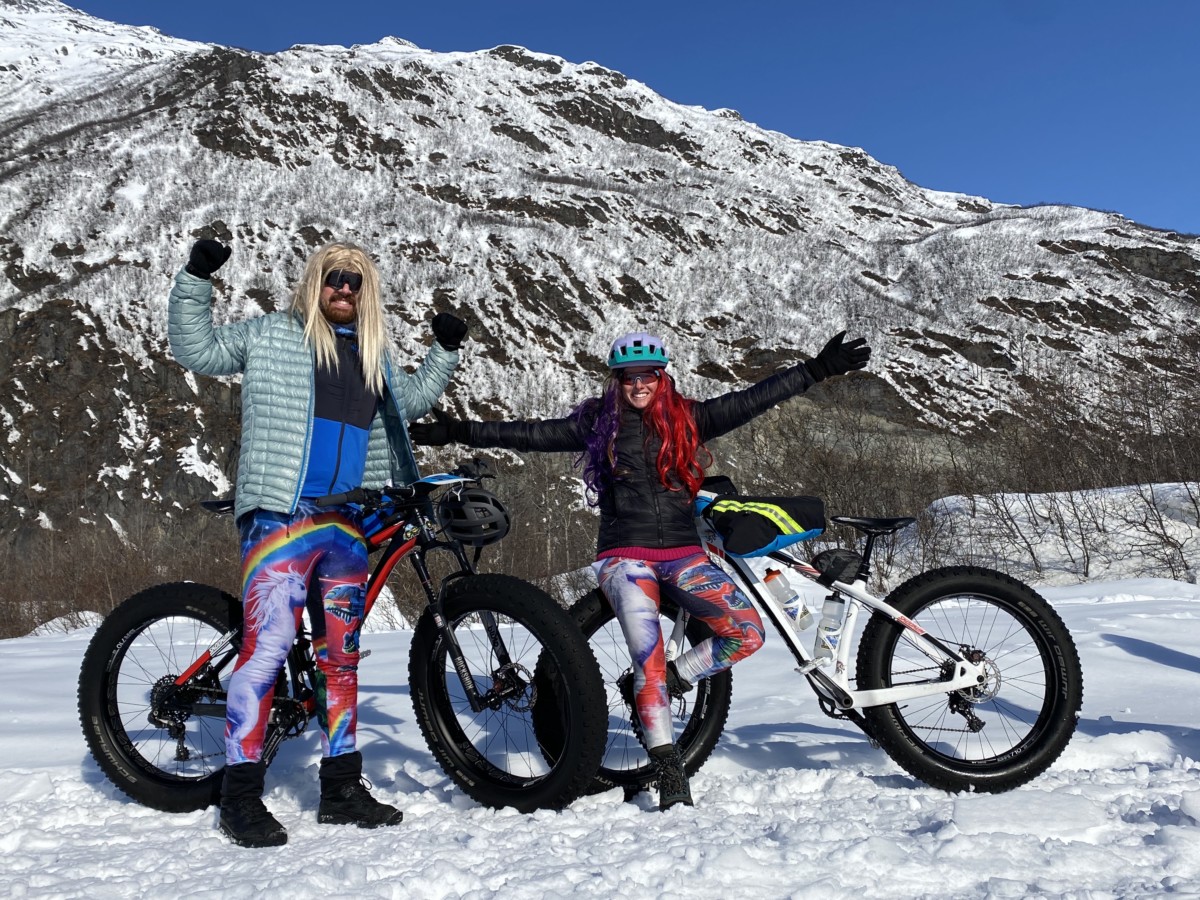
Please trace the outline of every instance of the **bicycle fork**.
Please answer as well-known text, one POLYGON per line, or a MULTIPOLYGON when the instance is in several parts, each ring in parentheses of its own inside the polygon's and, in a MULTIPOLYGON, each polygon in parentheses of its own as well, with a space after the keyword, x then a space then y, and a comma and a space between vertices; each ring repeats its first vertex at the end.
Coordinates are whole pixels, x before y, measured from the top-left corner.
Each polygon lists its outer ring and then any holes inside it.
POLYGON ((460 564, 460 570, 446 577, 435 591, 424 557, 424 547, 412 556, 412 565, 427 596, 429 608, 434 624, 446 646, 448 656, 461 682, 469 705, 475 714, 486 709, 498 709, 506 702, 524 693, 527 685, 520 676, 500 632, 494 613, 485 611, 478 614, 497 664, 492 674, 492 688, 481 694, 455 634, 444 614, 444 598, 447 587, 452 580, 474 574, 474 568, 459 546, 440 544, 433 544, 453 551, 460 564))

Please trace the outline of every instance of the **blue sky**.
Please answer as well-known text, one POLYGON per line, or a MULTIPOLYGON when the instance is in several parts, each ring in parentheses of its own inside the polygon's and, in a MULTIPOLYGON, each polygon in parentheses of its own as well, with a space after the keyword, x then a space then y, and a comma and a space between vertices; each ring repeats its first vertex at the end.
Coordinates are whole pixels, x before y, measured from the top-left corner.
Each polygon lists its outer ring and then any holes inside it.
POLYGON ((1200 2, 1189 0, 902 0, 735 2, 627 0, 409 3, 362 0, 317 3, 309 0, 206 0, 202 3, 155 0, 77 0, 73 5, 91 14, 127 24, 154 25, 169 35, 268 52, 300 43, 339 44, 369 43, 391 34, 432 50, 478 50, 510 42, 575 62, 594 61, 645 83, 670 100, 712 108, 733 107, 748 120, 800 139, 858 146, 923 187, 976 194, 1009 204, 1064 203, 1114 211, 1154 227, 1200 235, 1200 2))

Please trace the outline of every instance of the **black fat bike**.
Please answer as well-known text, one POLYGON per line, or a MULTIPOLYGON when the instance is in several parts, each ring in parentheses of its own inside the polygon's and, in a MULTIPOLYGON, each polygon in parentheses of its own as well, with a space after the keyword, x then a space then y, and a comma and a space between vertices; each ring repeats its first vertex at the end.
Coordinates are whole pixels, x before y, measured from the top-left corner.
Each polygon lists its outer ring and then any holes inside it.
MULTIPOLYGON (((367 614, 398 561, 409 558, 428 601, 412 636, 408 678, 417 723, 434 757, 455 784, 481 805, 529 810, 563 807, 590 787, 604 751, 606 701, 600 670, 588 643, 566 610, 536 586, 504 574, 476 574, 479 548, 508 532, 507 517, 495 496, 481 487, 481 468, 469 465, 385 492, 361 490, 321 499, 322 505, 361 504, 369 550, 380 553, 367 583, 367 614), (435 585, 425 559, 432 552, 450 553, 457 568, 435 585), (553 735, 549 745, 540 738, 539 728, 553 735)), ((84 654, 78 692, 79 715, 88 746, 101 771, 122 791, 139 803, 168 812, 194 811, 218 802, 224 764, 226 689, 240 648, 243 609, 238 599, 212 586, 182 582, 153 586, 125 600, 103 620, 84 654)), ((315 711, 315 663, 308 629, 301 627, 277 682, 262 757, 269 763, 284 740, 301 734, 315 711)), ((210 501, 203 505, 215 512, 232 512, 232 501, 210 501)))

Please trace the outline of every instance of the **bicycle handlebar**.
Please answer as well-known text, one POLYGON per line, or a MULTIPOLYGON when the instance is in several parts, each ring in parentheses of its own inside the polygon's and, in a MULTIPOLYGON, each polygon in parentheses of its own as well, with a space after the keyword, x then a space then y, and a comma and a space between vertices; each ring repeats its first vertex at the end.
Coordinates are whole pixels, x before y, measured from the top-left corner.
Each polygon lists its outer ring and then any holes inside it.
POLYGON ((389 502, 406 502, 431 493, 438 485, 417 482, 411 485, 392 487, 382 490, 358 488, 342 493, 329 495, 314 499, 315 506, 324 507, 352 504, 359 505, 369 508, 377 508, 389 502))
POLYGON ((329 495, 317 498, 313 501, 315 505, 321 507, 342 505, 349 504, 362 504, 368 500, 365 489, 359 488, 347 492, 329 495))
POLYGON ((460 463, 458 467, 449 472, 426 476, 408 485, 389 487, 382 490, 356 488, 346 492, 316 498, 313 502, 320 507, 324 507, 353 504, 376 509, 388 503, 402 504, 426 497, 438 489, 466 482, 479 482, 486 478, 494 477, 488 472, 489 466, 484 460, 476 459, 460 463))

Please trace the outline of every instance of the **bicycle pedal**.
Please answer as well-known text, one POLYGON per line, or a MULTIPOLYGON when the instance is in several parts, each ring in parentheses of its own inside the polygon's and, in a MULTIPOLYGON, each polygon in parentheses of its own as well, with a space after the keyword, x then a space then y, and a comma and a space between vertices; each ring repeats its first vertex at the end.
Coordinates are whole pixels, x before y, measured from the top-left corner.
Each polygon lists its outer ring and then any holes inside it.
POLYGON ((370 649, 360 649, 359 653, 359 657, 360 661, 370 656, 373 650, 370 649))

